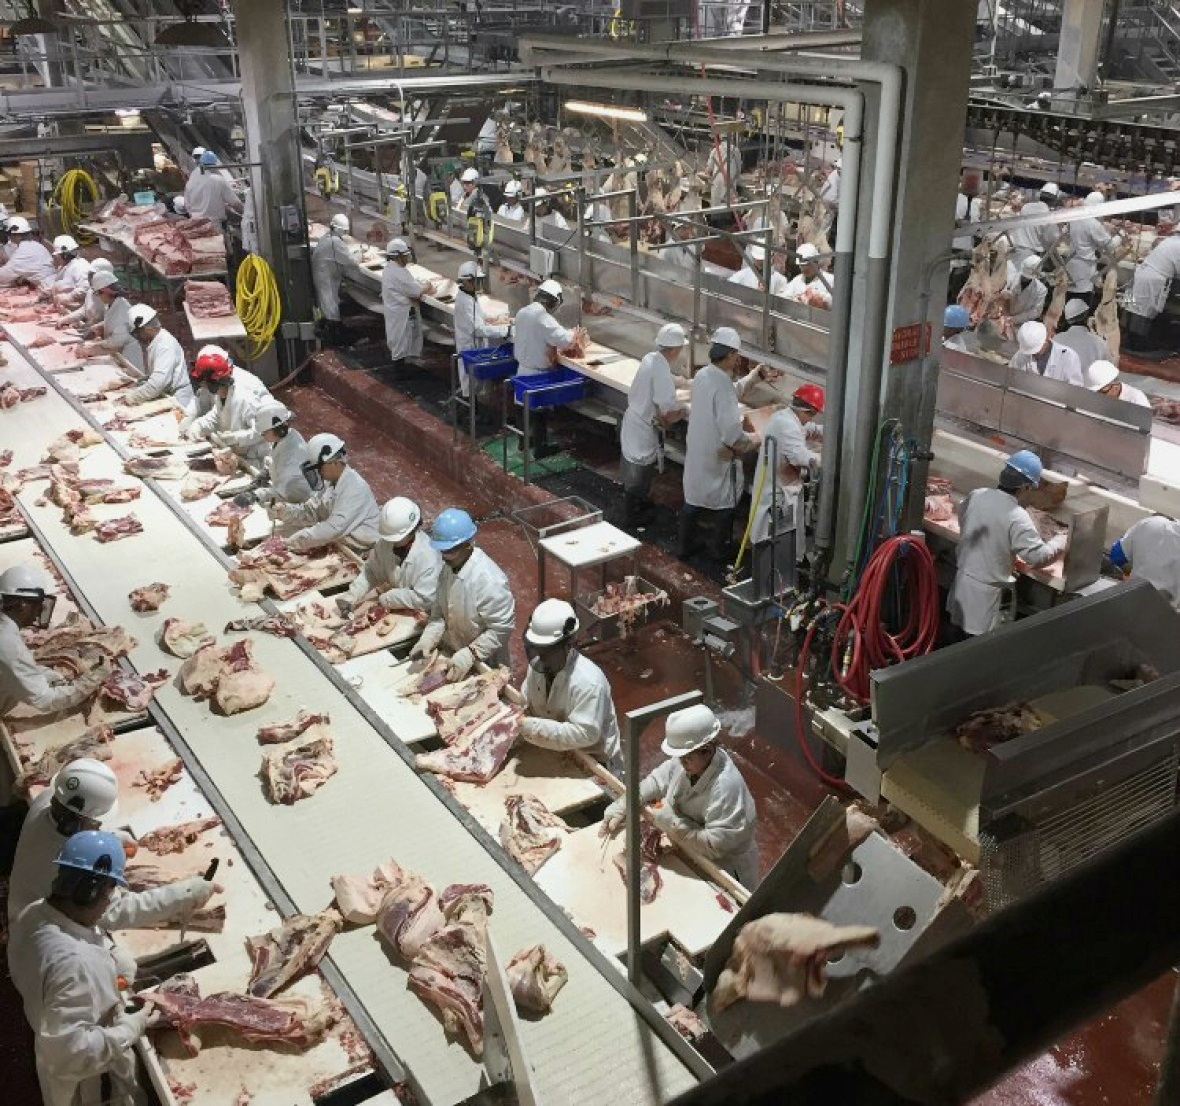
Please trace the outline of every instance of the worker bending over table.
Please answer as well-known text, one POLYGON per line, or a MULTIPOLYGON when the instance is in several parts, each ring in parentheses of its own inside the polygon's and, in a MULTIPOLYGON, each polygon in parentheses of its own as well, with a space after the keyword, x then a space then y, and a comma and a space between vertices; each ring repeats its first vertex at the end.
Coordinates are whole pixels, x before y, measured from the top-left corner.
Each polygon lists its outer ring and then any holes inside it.
POLYGON ((165 396, 171 396, 185 409, 195 400, 184 350, 178 340, 161 325, 157 311, 148 305, 136 305, 129 312, 130 328, 143 350, 145 376, 141 383, 121 397, 119 402, 127 406, 141 404, 165 396))
POLYGON ((231 211, 242 214, 243 205, 225 171, 218 168, 220 161, 214 152, 205 150, 200 156, 198 165, 190 175, 184 190, 184 201, 188 216, 192 219, 207 219, 223 230, 227 213, 231 211))
POLYGON ((84 298, 89 286, 89 278, 92 268, 90 260, 78 254, 79 244, 71 235, 59 235, 53 239, 53 259, 58 266, 52 279, 42 286, 42 291, 51 296, 57 306, 72 308, 78 306, 84 298))
POLYGON ((294 415, 283 403, 271 397, 261 401, 255 412, 254 426, 271 451, 263 463, 270 486, 257 489, 254 494, 258 502, 267 507, 278 500, 289 504, 301 504, 311 497, 312 491, 305 469, 307 461, 307 443, 300 433, 291 426, 294 415))
POLYGON ((32 226, 25 217, 15 216, 7 222, 7 232, 12 251, 0 266, 0 285, 4 287, 23 284, 36 288, 42 288, 52 284, 56 274, 52 256, 44 244, 35 238, 32 226))
POLYGON ((1142 579, 1153 585, 1174 608, 1180 611, 1180 523, 1164 516, 1155 515, 1136 522, 1111 548, 1110 561, 1115 568, 1125 572, 1133 579, 1142 579))
POLYGON ((538 747, 564 752, 581 749, 620 778, 623 773, 619 728, 610 686, 601 668, 578 651, 573 642, 580 625, 572 606, 562 599, 546 599, 535 608, 524 634, 525 650, 530 664, 520 691, 526 700, 527 713, 520 723, 520 739, 538 747))
POLYGON ((132 365, 139 376, 144 372, 143 349, 131 330, 130 305, 114 273, 101 270, 92 273, 91 286, 103 307, 102 320, 82 332, 83 342, 78 348, 78 356, 113 354, 121 356, 132 365))
POLYGON ((101 322, 106 307, 94 289, 94 280, 97 273, 104 272, 114 275, 114 266, 108 258, 97 258, 91 264, 91 270, 86 285, 85 294, 81 305, 58 319, 54 326, 58 329, 63 329, 80 323, 83 330, 101 322))
POLYGON ((256 412, 263 401, 271 398, 269 391, 257 376, 235 365, 227 351, 218 346, 208 345, 199 351, 191 376, 194 382, 200 385, 193 407, 180 424, 182 435, 191 440, 207 440, 213 447, 231 449, 240 459, 259 466, 269 451, 255 424, 256 412))
POLYGON ((447 508, 434 521, 430 539, 432 546, 440 552, 443 564, 428 623, 409 656, 429 656, 441 646, 450 651, 451 657, 446 677, 451 683, 465 678, 479 661, 490 666, 509 664, 509 642, 515 626, 515 602, 506 576, 484 551, 473 545, 478 529, 468 512, 459 508, 447 508))
MULTIPOLYGON (((736 764, 718 742, 721 726, 713 711, 701 703, 672 713, 667 717, 662 750, 668 758, 639 783, 639 798, 647 818, 676 844, 686 845, 733 875, 747 889, 756 887, 759 877, 758 853, 755 838, 755 802, 736 764)), ((626 822, 625 794, 607 808, 600 830, 605 836, 617 832, 626 822)))
POLYGON ((337 604, 345 618, 350 616, 354 607, 374 591, 378 592, 378 602, 387 609, 430 612, 433 606, 443 565, 441 556, 421 527, 421 510, 417 503, 405 497, 394 497, 381 508, 378 526, 378 539, 345 596, 337 598, 337 604))

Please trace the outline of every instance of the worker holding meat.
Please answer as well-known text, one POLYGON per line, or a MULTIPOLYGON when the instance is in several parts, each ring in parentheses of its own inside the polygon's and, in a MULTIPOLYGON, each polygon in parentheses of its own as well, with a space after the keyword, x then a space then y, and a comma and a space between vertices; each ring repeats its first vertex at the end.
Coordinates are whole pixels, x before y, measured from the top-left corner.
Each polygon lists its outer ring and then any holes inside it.
POLYGON ((193 382, 201 386, 190 411, 194 416, 185 418, 180 425, 183 436, 191 440, 205 440, 217 448, 231 449, 239 458, 259 466, 269 450, 255 425, 255 415, 260 404, 270 397, 270 393, 258 377, 234 364, 228 352, 221 347, 210 345, 199 350, 192 374, 193 382))
MULTIPOLYGON (((676 844, 688 846, 730 873, 746 888, 755 888, 759 878, 757 845, 755 839, 755 805, 752 795, 734 761, 718 742, 721 726, 713 711, 701 703, 669 714, 661 749, 668 758, 639 783, 639 797, 647 818, 676 844)), ((621 796, 607 809, 600 831, 605 835, 616 833, 626 820, 625 796, 621 796)))
POLYGON ((459 508, 447 508, 435 518, 430 538, 432 546, 440 552, 443 564, 429 622, 411 652, 411 656, 429 656, 441 646, 449 650, 452 655, 446 677, 451 683, 465 678, 478 662, 493 666, 509 663, 509 642, 515 627, 515 602, 506 576, 484 551, 473 545, 478 529, 468 512, 459 508))
MULTIPOLYGON (((140 1106, 148 1100, 137 1082, 136 1042, 144 1035, 151 1008, 129 1009, 123 992, 136 975, 136 961, 116 947, 101 924, 120 888, 126 887, 124 850, 120 838, 109 832, 87 830, 69 836, 61 850, 49 894, 26 908, 13 925, 8 946, 9 974, 23 1001, 26 1018, 34 1033, 37 1068, 44 1106, 79 1106, 91 1103, 106 1106, 140 1106)), ((144 911, 133 921, 144 926, 170 917, 175 910, 144 911)), ((209 883, 209 895, 221 888, 209 883)))
POLYGON ((962 499, 957 509, 961 537, 957 549, 957 572, 948 597, 947 609, 952 623, 965 636, 976 636, 994 630, 1003 622, 1003 593, 1012 581, 1013 561, 1016 556, 1032 568, 1043 567, 1057 558, 1066 548, 1067 534, 1062 532, 1047 542, 1042 539, 1024 504, 1030 493, 1040 486, 1043 473, 1042 461, 1028 449, 1011 454, 1002 470, 997 488, 977 488, 962 499))
POLYGON ((307 460, 307 443, 301 434, 291 426, 294 416, 286 406, 271 397, 262 400, 255 412, 254 424, 263 441, 270 447, 270 452, 263 462, 270 486, 258 488, 254 493, 258 502, 266 506, 278 501, 293 504, 303 503, 313 494, 304 467, 307 460))
POLYGON ((1006 291, 1008 313, 1014 326, 1019 326, 1026 322, 1041 319, 1048 296, 1048 287, 1038 278, 1043 259, 1037 254, 1029 254, 1020 264, 1018 276, 1006 291))
POLYGON ((831 308, 831 286, 824 278, 819 262, 819 249, 814 245, 805 241, 799 245, 796 251, 795 259, 800 271, 785 285, 782 291, 776 293, 788 299, 821 308, 831 308))
MULTIPOLYGON (((489 322, 485 317, 479 299, 479 283, 485 275, 478 262, 468 261, 461 265, 458 272, 458 290, 455 297, 454 328, 456 352, 486 347, 492 342, 504 340, 510 335, 511 326, 489 322)), ((467 372, 460 357, 458 367, 461 396, 468 397, 470 388, 467 372)))
POLYGON ((178 340, 162 326, 157 311, 148 305, 137 305, 131 309, 129 317, 131 330, 143 349, 146 376, 141 383, 121 397, 121 404, 132 406, 170 395, 183 407, 191 405, 195 398, 192 388, 185 354, 178 340))
MULTIPOLYGON (((533 301, 517 312, 513 325, 515 355, 518 363, 518 374, 523 376, 547 372, 556 366, 558 353, 575 346, 579 337, 578 328, 566 329, 556 319, 553 314, 563 303, 563 288, 555 279, 547 279, 539 285, 533 301)), ((559 452, 559 447, 548 443, 548 419, 539 411, 531 417, 530 426, 533 438, 533 455, 540 458, 559 452)))
POLYGON ((328 233, 322 236, 313 249, 311 255, 311 270, 316 299, 323 321, 323 336, 327 345, 340 345, 346 340, 346 331, 342 323, 340 297, 343 283, 347 276, 363 283, 363 272, 344 239, 350 232, 350 221, 346 215, 338 213, 331 217, 328 233))
POLYGON ((55 324, 58 329, 80 324, 83 330, 101 322, 105 307, 93 286, 96 274, 102 271, 114 275, 113 263, 107 258, 97 258, 91 265, 91 270, 87 281, 85 294, 81 305, 60 318, 55 324))
POLYGON ((1085 386, 1080 360, 1072 349, 1055 341, 1043 322, 1027 321, 1017 331, 1018 350, 1009 363, 1015 368, 1042 376, 1046 379, 1057 380, 1081 387, 1085 386))
POLYGON ((114 354, 120 356, 128 362, 140 376, 144 371, 143 350, 131 329, 130 316, 130 305, 114 272, 97 271, 92 274, 91 285, 103 307, 102 321, 88 328, 82 335, 86 341, 79 348, 79 354, 86 355, 114 354))
POLYGON ((48 627, 56 600, 50 579, 34 565, 17 564, 0 573, 0 717, 5 716, 20 704, 26 704, 42 715, 69 710, 94 695, 109 673, 109 663, 104 661, 90 671, 68 681, 56 672, 37 663, 21 635, 20 630, 36 627, 43 629, 48 627))
POLYGON ((225 172, 219 169, 219 159, 213 151, 205 150, 200 156, 198 165, 188 179, 184 192, 184 201, 189 217, 193 219, 208 219, 220 229, 224 227, 227 212, 231 211, 239 213, 243 212, 243 205, 225 172))
POLYGON ((402 238, 395 238, 388 243, 386 250, 387 263, 381 277, 381 295, 384 314, 386 338, 394 370, 400 369, 406 359, 420 356, 423 349, 423 334, 421 318, 419 313, 421 297, 433 291, 432 284, 419 282, 407 269, 413 255, 408 245, 402 238))
POLYGON ((81 303, 89 287, 89 278, 91 271, 91 262, 79 254, 79 243, 71 235, 60 235, 53 239, 53 257, 58 267, 52 279, 43 286, 43 291, 49 294, 58 305, 76 306, 81 303))
POLYGON ((26 218, 18 216, 9 220, 7 227, 9 242, 15 244, 13 251, 0 267, 0 287, 9 287, 20 284, 41 288, 52 283, 56 275, 52 256, 44 244, 34 237, 32 227, 26 218))
POLYGON ((370 486, 360 474, 348 464, 346 443, 331 433, 319 433, 307 442, 307 466, 319 475, 321 484, 306 501, 295 505, 276 500, 267 512, 283 523, 289 547, 300 552, 317 548, 333 543, 340 543, 355 551, 368 552, 377 540, 380 510, 370 486))
MULTIPOLYGON (((1036 226, 1021 225, 1006 231, 1011 247, 1010 261, 1019 268, 1028 256, 1043 254, 1054 246, 1059 234, 1058 227, 1050 223, 1036 226)), ((1024 204, 1020 211, 1020 216, 1046 215, 1060 203, 1060 187, 1054 182, 1050 181, 1043 184, 1036 200, 1024 204)))
MULTIPOLYGON (((765 254, 764 247, 757 245, 748 245, 744 251, 742 267, 729 278, 727 282, 751 289, 764 290, 765 286, 763 281, 765 254)), ((772 268, 770 276, 770 291, 773 296, 786 296, 789 283, 783 274, 772 268)))
MULTIPOLYGON (((1084 301, 1087 306, 1093 306, 1099 255, 1105 251, 1116 249, 1122 236, 1112 234, 1099 218, 1091 218, 1073 221, 1067 225, 1071 254, 1065 268, 1069 276, 1068 295, 1084 301)), ((1084 207, 1094 207, 1105 202, 1106 198, 1101 191, 1091 191, 1083 201, 1084 207)))
POLYGON ((566 600, 546 599, 535 608, 523 638, 530 665, 521 690, 527 704, 527 713, 520 723, 520 738, 531 745, 563 752, 582 750, 617 776, 623 775, 619 727, 610 687, 604 672, 575 647, 574 639, 580 625, 572 606, 566 600))
POLYGON ((442 567, 441 555, 421 528, 421 510, 417 503, 405 497, 394 497, 382 507, 378 525, 378 539, 346 595, 336 600, 344 617, 350 616, 354 607, 374 591, 378 592, 378 602, 387 609, 431 612, 442 567))
POLYGON ((1111 564, 1134 579, 1145 580, 1157 589, 1174 608, 1180 611, 1180 522, 1160 515, 1155 515, 1136 522, 1112 547, 1110 553, 1111 564))

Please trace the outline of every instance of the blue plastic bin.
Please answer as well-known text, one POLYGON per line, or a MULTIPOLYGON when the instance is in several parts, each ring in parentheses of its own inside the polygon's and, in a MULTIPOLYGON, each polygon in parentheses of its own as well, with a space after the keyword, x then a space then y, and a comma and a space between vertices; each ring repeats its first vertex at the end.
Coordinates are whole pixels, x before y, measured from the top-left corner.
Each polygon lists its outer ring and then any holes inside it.
POLYGON ((562 405, 584 399, 587 388, 587 379, 575 370, 563 367, 540 373, 518 375, 511 379, 516 402, 522 404, 525 393, 532 393, 530 409, 534 410, 562 405))
POLYGON ((467 374, 477 380, 501 380, 514 376, 518 369, 518 363, 514 356, 514 347, 512 343, 506 343, 493 347, 460 351, 460 356, 467 374))

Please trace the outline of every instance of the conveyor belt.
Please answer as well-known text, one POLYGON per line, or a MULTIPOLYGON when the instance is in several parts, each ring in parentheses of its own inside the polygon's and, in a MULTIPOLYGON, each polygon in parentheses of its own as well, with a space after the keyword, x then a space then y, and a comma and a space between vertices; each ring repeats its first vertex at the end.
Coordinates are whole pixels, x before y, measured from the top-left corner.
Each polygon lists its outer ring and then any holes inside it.
MULTIPOLYGON (((330 902, 329 877, 342 872, 365 872, 392 856, 436 885, 482 879, 496 892, 492 929, 505 950, 543 942, 566 966, 571 978, 548 1017, 524 1025, 525 1044, 537 1067, 537 1087, 544 1098, 563 1103, 600 1102, 605 1094, 620 1103, 658 1103, 693 1084, 674 1033, 661 1024, 656 1031, 625 998, 626 985, 563 917, 552 917, 535 887, 521 885, 472 820, 448 806, 390 746, 314 659, 293 642, 261 635, 253 637, 256 662, 279 683, 266 707, 224 719, 166 685, 157 696, 158 706, 182 736, 196 766, 239 822, 242 852, 261 856, 295 908, 312 913, 330 902), (331 713, 339 772, 314 797, 292 807, 274 807, 264 798, 257 775, 262 753, 253 735, 260 723, 288 718, 304 705, 331 713)), ((146 631, 169 615, 200 619, 213 629, 249 610, 228 589, 224 569, 165 500, 149 493, 133 504, 96 508, 99 518, 135 511, 146 534, 107 545, 69 534, 55 506, 37 507, 38 485, 22 492, 20 501, 78 588, 105 623, 129 622, 128 592, 154 579, 172 584, 172 596, 157 616, 136 621, 139 644, 130 658, 139 670, 177 667, 146 631)), ((370 928, 339 935, 330 955, 383 1038, 406 1066, 427 1102, 456 1103, 478 1089, 482 1068, 460 1044, 448 1044, 434 1013, 406 989, 404 968, 392 965, 370 928)), ((3 416, 7 442, 16 452, 14 467, 35 464, 47 442, 80 423, 80 415, 61 395, 51 395, 3 416)), ((112 447, 103 444, 85 452, 81 469, 86 476, 117 476, 122 466, 112 447)), ((13 357, 9 373, 32 384, 37 371, 13 357)))

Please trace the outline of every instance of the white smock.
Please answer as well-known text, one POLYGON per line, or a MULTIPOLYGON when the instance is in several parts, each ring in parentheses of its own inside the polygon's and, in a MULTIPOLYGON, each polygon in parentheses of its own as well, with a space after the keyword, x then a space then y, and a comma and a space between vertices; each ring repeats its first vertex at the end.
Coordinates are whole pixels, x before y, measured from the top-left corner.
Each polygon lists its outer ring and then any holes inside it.
POLYGON ((1180 522, 1160 516, 1153 516, 1136 522, 1119 541, 1130 565, 1130 578, 1145 580, 1157 589, 1174 608, 1180 611, 1180 522))
POLYGON ((105 312, 105 306, 96 292, 91 287, 87 286, 83 302, 79 307, 64 315, 61 320, 62 324, 80 323, 85 327, 97 326, 101 321, 105 312))
POLYGON ((161 328, 147 347, 145 357, 145 379, 125 396, 124 401, 128 406, 143 403, 163 396, 172 396, 183 408, 195 401, 184 351, 178 340, 168 331, 161 328))
MULTIPOLYGON (((487 323, 478 296, 474 296, 459 288, 456 293, 454 303, 454 327, 456 351, 461 352, 467 350, 483 348, 489 344, 489 340, 502 340, 507 337, 510 329, 508 325, 494 325, 487 323)), ((461 394, 466 397, 469 393, 469 378, 461 357, 458 368, 461 394)))
POLYGON ((726 372, 711 363, 699 370, 693 380, 683 476, 684 498, 687 505, 713 510, 736 508, 743 481, 739 459, 733 450, 745 437, 734 383, 726 372))
POLYGON ((1018 556, 1032 568, 1050 563, 1061 547, 1043 542, 1026 509, 1019 504, 1015 496, 998 488, 980 488, 969 493, 957 507, 961 538, 956 551, 957 571, 948 598, 947 609, 953 623, 972 636, 990 632, 1001 623, 1002 590, 1013 574, 1013 558, 1018 556))
POLYGON ((301 504, 311 497, 312 489, 303 470, 303 464, 306 460, 306 443, 302 435, 291 427, 274 445, 269 456, 265 458, 264 465, 269 475, 271 487, 278 499, 291 504, 301 504))
POLYGON ((63 679, 58 673, 37 663, 24 641, 15 622, 7 614, 0 613, 0 718, 7 714, 20 704, 25 703, 41 714, 50 714, 69 709, 80 703, 94 690, 63 679))
POLYGON ((1131 296, 1126 306, 1130 312, 1146 318, 1154 318, 1161 312, 1166 304, 1171 283, 1180 275, 1180 237, 1172 235, 1160 241, 1134 271, 1131 296))
POLYGON ((358 263, 341 236, 334 231, 330 231, 319 239, 311 254, 311 269, 317 304, 324 318, 330 321, 339 321, 341 317, 340 304, 340 294, 342 283, 346 276, 363 282, 363 274, 358 263))
MULTIPOLYGON (((679 825, 668 832, 673 842, 687 845, 735 876, 744 887, 752 890, 758 883, 758 854, 755 836, 755 804, 751 793, 735 763, 725 749, 717 748, 709 765, 695 782, 691 781, 678 758, 668 758, 640 782, 640 803, 645 806, 661 798, 680 820, 679 825)), ((606 817, 625 817, 625 797, 621 796, 607 810, 606 817)))
POLYGON ((52 284, 57 276, 51 253, 42 243, 32 239, 25 239, 18 243, 12 255, 0 268, 0 286, 9 286, 22 282, 27 282, 37 286, 52 284))
POLYGON ((573 333, 560 325, 543 304, 535 300, 519 310, 515 316, 513 332, 515 357, 518 362, 518 374, 531 374, 548 371, 554 367, 550 349, 563 350, 574 342, 573 333))
POLYGON ((723 206, 737 195, 737 186, 742 167, 742 150, 730 137, 723 137, 711 147, 707 161, 705 172, 710 182, 710 207, 723 206))
POLYGON ((564 668, 549 682, 545 674, 532 662, 520 689, 527 702, 527 715, 535 720, 530 726, 535 730, 521 739, 538 747, 564 752, 579 749, 591 756, 617 776, 622 774, 621 742, 616 712, 609 683, 601 668, 576 649, 571 649, 564 668))
POLYGON ((1034 278, 1025 285, 1020 277, 1015 286, 1008 290, 1012 293, 1010 315, 1013 325, 1017 327, 1025 322, 1040 320, 1044 312, 1048 291, 1047 287, 1041 280, 1034 278))
POLYGON ((776 498, 785 528, 799 531, 798 553, 804 553, 800 523, 802 483, 801 472, 819 463, 820 455, 808 447, 806 429, 792 408, 786 407, 775 411, 765 426, 753 484, 758 497, 752 508, 753 520, 750 542, 757 543, 769 540, 772 493, 771 473, 766 471, 767 441, 773 438, 776 443, 779 468, 776 498))
POLYGON ((124 296, 119 296, 105 307, 101 325, 103 336, 93 344, 105 351, 119 354, 129 362, 142 377, 145 368, 142 346, 131 331, 129 302, 124 296))
POLYGON ((1097 218, 1078 220, 1068 225, 1071 255, 1066 264, 1066 270, 1069 277, 1069 292, 1089 295, 1094 291, 1094 281, 1097 271, 1097 254, 1110 243, 1113 236, 1101 221, 1097 218))
POLYGON ((432 546, 426 532, 419 528, 407 553, 403 557, 390 541, 379 539, 368 555, 361 571, 348 590, 346 599, 355 605, 376 589, 381 605, 387 608, 431 612, 443 564, 440 553, 432 546))
POLYGON ((1019 353, 1015 354, 1009 364, 1020 370, 1043 376, 1045 379, 1058 380, 1081 387, 1085 386, 1080 360, 1075 352, 1070 348, 1060 344, 1054 340, 1051 344, 1050 354, 1043 371, 1038 367, 1036 355, 1019 353))
POLYGON ((73 258, 59 270, 56 271, 49 290, 56 295, 73 296, 85 293, 89 287, 89 280, 92 269, 91 263, 87 258, 78 256, 73 258))
POLYGON ((659 440, 656 422, 658 416, 667 414, 679 408, 672 371, 665 357, 657 350, 645 355, 639 365, 628 396, 628 405, 621 424, 621 451, 625 460, 636 465, 652 465, 658 460, 659 440))
POLYGON ((184 198, 189 219, 208 219, 220 228, 223 224, 228 210, 241 211, 242 205, 229 180, 220 171, 202 171, 199 167, 190 176, 184 191, 184 198))
POLYGON ((506 576, 483 550, 476 548, 457 574, 443 562, 430 621, 422 636, 428 640, 441 641, 453 652, 467 647, 480 660, 491 666, 509 663, 509 640, 515 628, 515 602, 506 576))
POLYGON ((496 214, 498 218, 514 222, 525 222, 527 217, 523 207, 520 203, 513 203, 503 202, 498 208, 496 214))
POLYGON ((1131 403, 1139 406, 1150 407, 1151 405, 1149 398, 1143 391, 1129 384, 1122 383, 1120 393, 1117 398, 1125 402, 1131 403))
POLYGON ((384 270, 381 279, 381 295, 384 314, 386 339, 393 361, 419 356, 423 348, 423 334, 420 318, 413 308, 424 292, 424 288, 409 272, 407 268, 390 259, 384 270))
POLYGON ((269 446, 263 440, 255 425, 256 412, 262 402, 271 398, 269 392, 257 377, 245 378, 246 371, 235 367, 230 386, 224 398, 218 396, 207 411, 192 422, 186 431, 190 438, 204 439, 215 433, 221 438, 225 446, 244 459, 260 464, 269 451, 269 446))
MULTIPOLYGON (((194 389, 194 398, 186 408, 185 418, 179 423, 179 429, 183 433, 199 419, 208 415, 215 407, 215 399, 207 388, 194 389)), ((256 375, 249 371, 235 366, 233 372, 233 383, 235 388, 255 395, 259 403, 263 400, 271 398, 267 387, 256 375)))
POLYGON ((830 308, 832 297, 831 291, 820 274, 808 281, 800 271, 791 279, 780 294, 785 298, 798 302, 803 302, 805 297, 810 306, 830 308))
MULTIPOLYGON (((1027 256, 1043 254, 1056 240, 1059 231, 1052 225, 1044 226, 1018 226, 1006 231, 1011 247, 1010 259, 1017 269, 1027 256)), ((1040 199, 1025 204, 1018 213, 1022 216, 1028 216, 1049 214, 1049 205, 1040 199)))
MULTIPOLYGON (((744 263, 742 267, 729 278, 727 282, 753 289, 763 289, 761 271, 755 271, 748 263, 744 263)), ((772 295, 786 297, 791 284, 784 275, 776 270, 772 270, 770 287, 772 295)))
POLYGON ((818 199, 832 208, 838 212, 840 204, 840 168, 833 168, 820 187, 818 193, 818 199))
POLYGON ((291 507, 284 520, 287 525, 302 526, 287 538, 287 543, 293 550, 302 551, 321 547, 333 542, 342 542, 351 548, 369 550, 378 539, 379 506, 367 481, 351 466, 346 465, 335 485, 327 481, 304 502, 291 507))
POLYGON ((1078 357, 1083 374, 1095 360, 1109 359, 1110 352, 1104 339, 1084 325, 1073 325, 1055 334, 1053 341, 1072 350, 1078 357))

